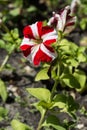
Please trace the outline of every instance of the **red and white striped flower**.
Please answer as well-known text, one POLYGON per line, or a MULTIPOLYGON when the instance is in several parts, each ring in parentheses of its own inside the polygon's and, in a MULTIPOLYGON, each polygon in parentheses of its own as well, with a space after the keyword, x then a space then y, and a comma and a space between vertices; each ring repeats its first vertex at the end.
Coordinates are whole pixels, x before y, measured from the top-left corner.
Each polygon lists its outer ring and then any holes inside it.
POLYGON ((58 13, 53 12, 53 17, 51 17, 48 23, 48 25, 54 26, 58 31, 61 31, 63 32, 70 31, 68 32, 72 31, 72 30, 74 26, 72 25, 74 25, 76 21, 76 17, 74 16, 70 16, 71 10, 70 11, 70 6, 66 6, 65 8, 58 13))
POLYGON ((36 23, 25 27, 23 32, 24 36, 24 38, 20 47, 20 48, 23 52, 24 56, 32 63, 35 65, 39 65, 41 61, 42 62, 50 62, 54 59, 56 55, 51 45, 52 45, 52 43, 56 42, 58 36, 57 35, 56 31, 51 27, 47 26, 43 26, 43 23, 41 22, 36 22, 36 23))

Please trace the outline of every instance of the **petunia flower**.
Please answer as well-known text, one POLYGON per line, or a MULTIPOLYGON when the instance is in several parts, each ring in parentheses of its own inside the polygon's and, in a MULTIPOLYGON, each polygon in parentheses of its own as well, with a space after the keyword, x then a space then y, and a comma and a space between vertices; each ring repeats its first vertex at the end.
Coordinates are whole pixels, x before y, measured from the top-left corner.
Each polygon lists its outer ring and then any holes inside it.
POLYGON ((20 47, 20 48, 23 52, 24 56, 32 63, 35 65, 39 65, 41 61, 42 62, 51 62, 56 56, 56 54, 53 48, 52 47, 52 43, 56 42, 58 36, 57 35, 56 31, 51 27, 47 26, 43 26, 43 23, 39 21, 40 22, 36 22, 36 23, 25 27, 23 32, 24 36, 24 38, 20 47))
POLYGON ((65 8, 58 13, 53 12, 53 18, 52 16, 48 22, 48 25, 54 26, 56 29, 56 30, 64 32, 70 31, 68 32, 72 31, 73 28, 76 21, 76 17, 74 16, 70 16, 71 10, 70 11, 70 6, 66 6, 65 8))

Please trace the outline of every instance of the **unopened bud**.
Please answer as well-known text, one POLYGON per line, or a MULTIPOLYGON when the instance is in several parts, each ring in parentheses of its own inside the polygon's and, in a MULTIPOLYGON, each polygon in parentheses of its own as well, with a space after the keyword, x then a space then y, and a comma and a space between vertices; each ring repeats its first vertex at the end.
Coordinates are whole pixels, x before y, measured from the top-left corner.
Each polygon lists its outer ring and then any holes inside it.
POLYGON ((71 5, 71 14, 72 16, 75 12, 76 14, 76 12, 78 8, 77 8, 79 4, 80 6, 80 0, 72 0, 71 5))

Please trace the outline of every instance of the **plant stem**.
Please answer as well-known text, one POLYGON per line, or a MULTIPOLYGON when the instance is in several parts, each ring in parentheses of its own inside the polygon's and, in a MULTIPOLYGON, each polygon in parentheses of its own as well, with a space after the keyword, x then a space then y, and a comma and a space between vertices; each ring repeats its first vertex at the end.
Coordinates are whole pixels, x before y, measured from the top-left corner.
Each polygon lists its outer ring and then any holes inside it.
POLYGON ((55 80, 55 82, 51 92, 51 101, 53 99, 55 91, 56 91, 56 87, 57 87, 59 81, 57 80, 55 80))
POLYGON ((10 56, 9 54, 7 55, 6 56, 3 62, 0 67, 0 73, 2 71, 8 60, 10 56))
MULTIPOLYGON (((2 71, 8 60, 11 54, 15 47, 11 50, 12 51, 8 53, 5 58, 0 67, 0 73, 2 71)), ((2 28, 6 31, 5 32, 9 33, 13 40, 13 44, 15 40, 7 26, 2 22, 1 24, 2 28)))
POLYGON ((56 90, 56 88, 59 82, 60 70, 60 66, 58 62, 57 74, 57 79, 56 77, 55 82, 52 89, 51 94, 51 101, 53 98, 54 94, 56 90))
POLYGON ((44 113, 41 117, 37 128, 37 130, 40 130, 42 126, 41 126, 45 116, 46 112, 46 109, 44 113))

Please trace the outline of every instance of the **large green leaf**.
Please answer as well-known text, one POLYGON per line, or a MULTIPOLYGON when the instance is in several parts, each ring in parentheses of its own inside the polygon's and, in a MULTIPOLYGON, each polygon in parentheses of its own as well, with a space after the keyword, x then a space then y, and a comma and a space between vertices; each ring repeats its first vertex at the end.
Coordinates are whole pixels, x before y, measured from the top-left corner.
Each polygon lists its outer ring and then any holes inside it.
POLYGON ((61 79, 62 83, 63 81, 65 85, 72 88, 80 88, 80 84, 76 78, 71 74, 64 74, 61 79))
POLYGON ((35 81, 44 80, 49 79, 49 77, 47 73, 48 73, 48 68, 45 68, 43 69, 37 73, 36 78, 35 76, 35 81))
POLYGON ((12 125, 13 130, 31 130, 31 128, 27 125, 23 123, 22 123, 19 121, 15 119, 14 118, 11 122, 11 127, 12 125))
POLYGON ((80 88, 77 88, 78 93, 79 92, 83 92, 86 88, 86 76, 85 72, 84 72, 80 70, 76 70, 74 74, 75 77, 78 81, 80 85, 80 88))
POLYGON ((42 101, 49 102, 50 102, 50 100, 51 94, 49 90, 45 88, 27 88, 27 91, 32 95, 38 99, 42 101))
POLYGON ((3 101, 6 101, 7 97, 7 90, 4 82, 0 79, 0 95, 3 101))
POLYGON ((54 103, 51 108, 57 107, 61 109, 61 112, 66 112, 70 114, 74 111, 78 109, 79 106, 78 105, 74 100, 72 96, 67 96, 63 94, 57 94, 54 98, 53 103, 54 101, 54 103))
POLYGON ((42 126, 49 127, 51 126, 52 127, 56 129, 57 130, 66 130, 60 123, 57 117, 53 115, 50 115, 45 121, 42 125, 42 126))

